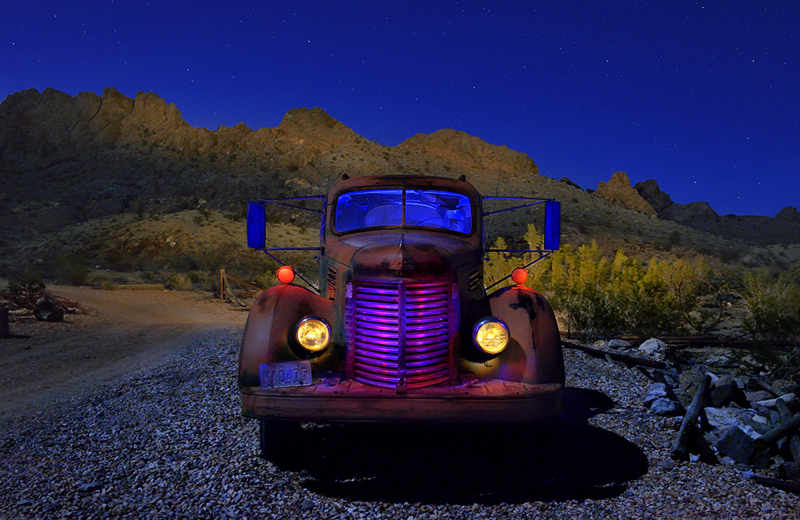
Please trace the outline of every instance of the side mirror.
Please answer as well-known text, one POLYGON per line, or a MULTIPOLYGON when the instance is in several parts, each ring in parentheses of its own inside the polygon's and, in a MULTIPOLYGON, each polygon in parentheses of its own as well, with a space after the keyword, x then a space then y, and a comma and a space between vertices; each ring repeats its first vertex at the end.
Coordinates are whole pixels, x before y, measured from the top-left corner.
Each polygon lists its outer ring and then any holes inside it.
POLYGON ((266 226, 265 203, 260 201, 252 202, 248 202, 247 221, 247 244, 249 248, 258 249, 264 249, 266 246, 266 226))
POLYGON ((544 250, 559 250, 560 246, 560 233, 561 211, 561 202, 548 200, 545 203, 544 250))

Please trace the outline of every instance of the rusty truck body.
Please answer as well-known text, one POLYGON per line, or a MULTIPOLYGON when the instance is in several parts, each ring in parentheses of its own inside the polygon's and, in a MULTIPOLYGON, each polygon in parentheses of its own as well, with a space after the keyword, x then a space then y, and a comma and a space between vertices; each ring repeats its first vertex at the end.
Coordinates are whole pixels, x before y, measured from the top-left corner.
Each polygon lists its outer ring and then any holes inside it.
MULTIPOLYGON (((291 422, 380 422, 463 423, 528 422, 558 414, 564 381, 564 368, 558 328, 552 309, 542 294, 519 283, 487 293, 484 281, 484 260, 489 251, 484 246, 484 199, 467 180, 416 176, 368 176, 339 180, 320 201, 322 222, 319 251, 319 291, 297 285, 291 267, 284 266, 277 272, 280 283, 259 293, 252 307, 242 339, 238 375, 243 416, 262 421, 262 450, 269 425, 291 422)), ((271 252, 265 245, 264 205, 272 199, 250 203, 248 219, 249 246, 271 252)), ((525 199, 524 208, 545 199, 525 199)), ((557 231, 558 215, 547 212, 557 231)), ((518 268, 513 280, 525 278, 518 268)))

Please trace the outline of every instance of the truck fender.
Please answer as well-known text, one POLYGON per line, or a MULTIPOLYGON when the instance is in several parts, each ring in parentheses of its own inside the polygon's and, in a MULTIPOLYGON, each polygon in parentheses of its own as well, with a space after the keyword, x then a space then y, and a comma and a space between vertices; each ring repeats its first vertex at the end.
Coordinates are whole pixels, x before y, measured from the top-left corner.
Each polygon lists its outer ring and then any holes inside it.
POLYGON ((505 352, 499 355, 504 364, 508 362, 517 370, 522 370, 521 380, 515 373, 515 380, 533 384, 556 383, 563 384, 565 379, 563 357, 558 326, 551 306, 539 292, 523 286, 518 285, 501 289, 488 296, 492 315, 504 321, 509 329, 510 343, 505 352))
POLYGON ((294 335, 295 326, 302 318, 312 315, 324 319, 332 328, 332 342, 336 341, 335 309, 332 302, 313 293, 305 288, 290 284, 283 284, 269 288, 259 293, 250 311, 241 343, 238 378, 240 387, 259 386, 259 364, 310 359, 313 368, 323 366, 330 362, 336 345, 332 345, 319 355, 311 355, 295 344, 294 335))

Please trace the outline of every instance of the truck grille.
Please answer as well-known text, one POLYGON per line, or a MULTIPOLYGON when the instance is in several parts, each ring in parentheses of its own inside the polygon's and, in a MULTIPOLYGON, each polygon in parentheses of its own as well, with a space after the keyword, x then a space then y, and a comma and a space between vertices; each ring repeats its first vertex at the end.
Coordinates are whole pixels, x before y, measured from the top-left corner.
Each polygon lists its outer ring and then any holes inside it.
POLYGON ((353 310, 350 314, 354 352, 353 365, 356 381, 375 386, 400 390, 430 387, 449 380, 450 294, 448 282, 421 284, 383 283, 361 283, 354 286, 353 310))

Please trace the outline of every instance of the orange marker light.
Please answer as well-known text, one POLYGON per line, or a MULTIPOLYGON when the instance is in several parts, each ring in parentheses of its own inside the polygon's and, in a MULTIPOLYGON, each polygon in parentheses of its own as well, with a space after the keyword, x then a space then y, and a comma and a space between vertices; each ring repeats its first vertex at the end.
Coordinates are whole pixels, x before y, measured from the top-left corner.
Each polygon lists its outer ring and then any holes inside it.
POLYGON ((522 285, 526 280, 528 275, 526 270, 522 268, 515 268, 511 274, 511 278, 514 283, 522 285))
POLYGON ((288 284, 292 282, 295 278, 295 274, 293 268, 287 265, 278 268, 276 275, 279 281, 284 284, 288 284))

